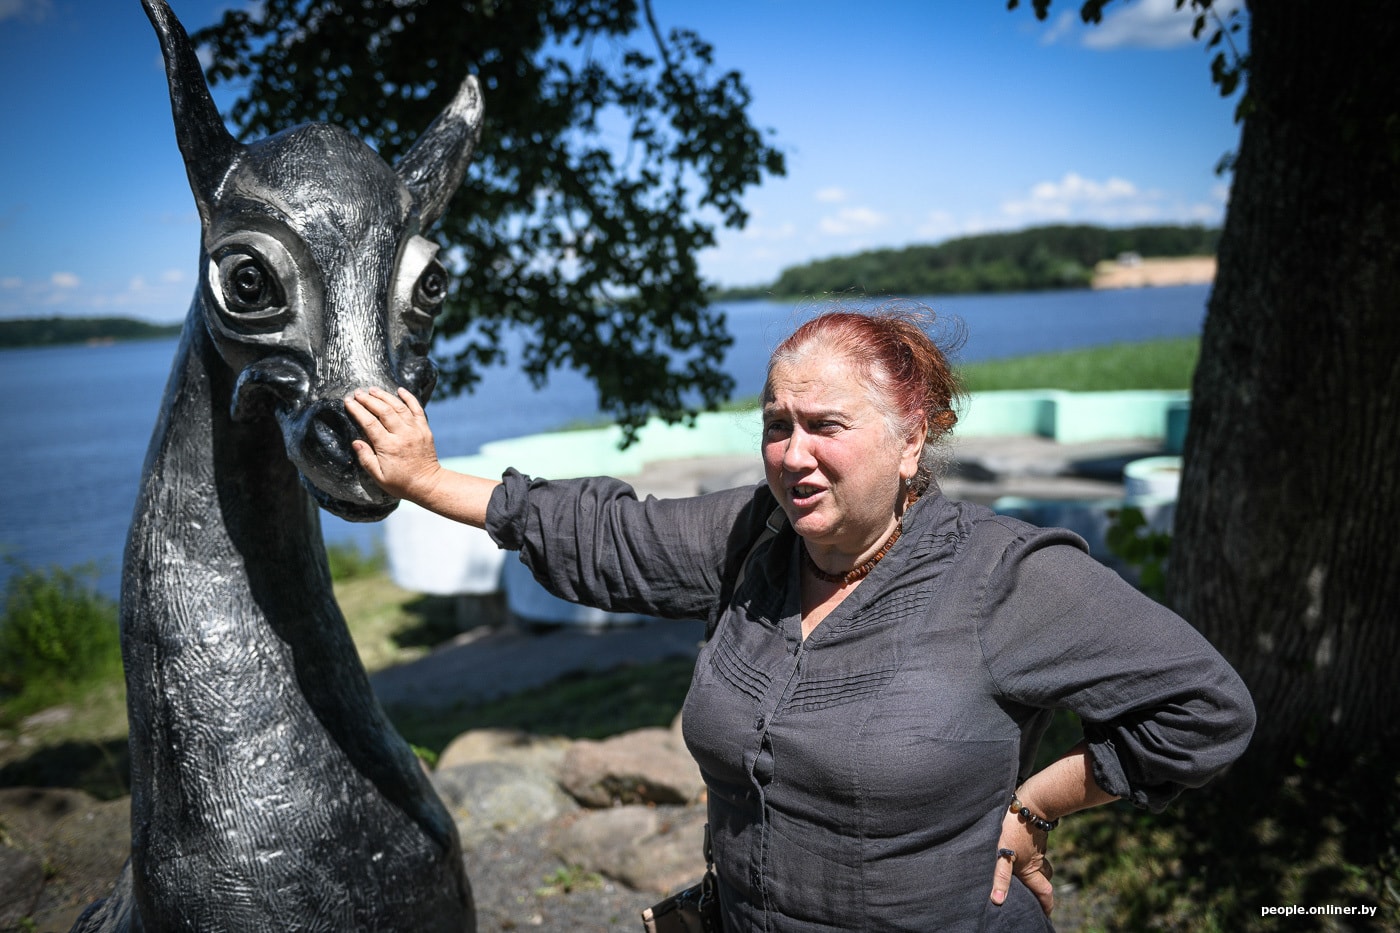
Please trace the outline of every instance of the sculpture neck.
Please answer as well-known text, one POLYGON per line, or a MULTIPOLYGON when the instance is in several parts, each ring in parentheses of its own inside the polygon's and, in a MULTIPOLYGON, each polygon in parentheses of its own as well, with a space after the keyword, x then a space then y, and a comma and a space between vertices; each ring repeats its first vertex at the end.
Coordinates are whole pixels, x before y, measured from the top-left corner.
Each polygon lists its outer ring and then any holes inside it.
MULTIPOLYGON (((331 596, 317 509, 285 455, 281 431, 272 415, 245 423, 234 422, 229 414, 235 377, 211 345, 197 301, 191 309, 147 459, 126 560, 160 576, 164 562, 146 549, 157 544, 180 555, 181 586, 190 598, 202 598, 189 579, 190 572, 207 573, 215 589, 243 585, 259 606, 284 605, 286 593, 273 600, 259 598, 266 589, 285 590, 312 605, 324 605, 331 596)), ((124 572, 124 585, 133 583, 131 565, 124 572)))

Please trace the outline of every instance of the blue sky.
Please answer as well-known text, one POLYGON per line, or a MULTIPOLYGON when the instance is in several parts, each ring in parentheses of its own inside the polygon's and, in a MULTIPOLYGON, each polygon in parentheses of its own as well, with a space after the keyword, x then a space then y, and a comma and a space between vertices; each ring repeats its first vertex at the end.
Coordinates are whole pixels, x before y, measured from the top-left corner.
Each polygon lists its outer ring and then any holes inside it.
MULTIPOLYGON (((766 284, 787 265, 864 249, 937 242, 954 236, 1060 222, 1106 223, 1221 222, 1229 181, 1214 174, 1215 163, 1238 144, 1232 106, 1210 84, 1207 51, 1189 36, 1191 15, 1175 12, 1173 0, 1121 0, 1097 28, 1080 24, 1075 3, 1058 0, 1045 24, 1028 7, 1008 12, 1002 0, 654 0, 660 26, 693 28, 715 45, 718 67, 742 71, 753 93, 752 117, 787 154, 788 174, 751 191, 747 230, 720 232, 718 246, 701 256, 708 277, 725 285, 766 284)), ((157 43, 137 0, 0 0, 0 317, 118 314, 165 322, 182 318, 193 286, 199 228, 174 138, 157 43)), ((242 0, 171 0, 175 12, 192 32, 242 0)))

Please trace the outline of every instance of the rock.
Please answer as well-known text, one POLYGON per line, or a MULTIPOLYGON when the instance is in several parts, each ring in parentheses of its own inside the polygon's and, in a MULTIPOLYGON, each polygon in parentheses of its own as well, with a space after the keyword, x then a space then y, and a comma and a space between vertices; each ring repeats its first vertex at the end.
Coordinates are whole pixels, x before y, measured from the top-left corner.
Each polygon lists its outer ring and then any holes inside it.
MULTIPOLYGON (((599 742, 535 736, 512 730, 475 730, 458 737, 444 751, 430 778, 454 817, 483 910, 484 930, 520 923, 525 907, 542 918, 543 930, 610 929, 662 895, 697 881, 703 871, 703 783, 681 740, 679 717, 668 727, 641 730, 599 742), (606 876, 607 882, 566 893, 555 892, 545 883, 561 866, 606 876), (606 809, 584 812, 571 793, 606 809), (595 925, 580 924, 579 915, 602 918, 595 925), (638 805, 613 807, 614 800, 625 800, 638 805)), ((42 933, 68 931, 86 906, 111 892, 130 850, 130 798, 103 802, 79 790, 0 787, 0 931, 24 924, 42 933)))
POLYGON ((508 729, 476 729, 459 735, 443 751, 438 760, 437 769, 441 771, 481 761, 496 761, 513 763, 546 771, 552 775, 558 774, 570 741, 562 737, 546 736, 535 736, 520 730, 508 729))
POLYGON ((504 761, 478 761, 446 769, 439 768, 430 778, 453 817, 464 849, 473 849, 507 833, 548 822, 579 808, 576 803, 560 789, 552 774, 539 769, 504 761))
POLYGON ((32 845, 37 845, 47 837, 50 827, 57 821, 71 814, 89 810, 99 802, 86 792, 77 789, 13 787, 0 789, 0 819, 11 835, 32 845))
POLYGON ((567 864, 610 876, 636 890, 664 895, 698 881, 704 870, 703 835, 706 818, 704 805, 657 808, 634 805, 582 812, 556 825, 551 848, 567 864))
POLYGON ((31 912, 37 931, 68 930, 87 904, 110 893, 130 852, 130 798, 126 797, 102 802, 79 790, 44 788, 0 788, 0 825, 4 825, 10 844, 41 862, 49 878, 31 912))
POLYGON ((44 870, 41 860, 26 852, 0 843, 0 929, 19 929, 21 919, 32 914, 44 887, 44 870))
POLYGON ((560 773, 560 784, 579 802, 592 807, 607 807, 616 803, 687 804, 702 798, 704 786, 698 767, 683 746, 677 746, 672 729, 648 728, 633 731, 601 741, 580 740, 572 745, 565 757, 560 773))

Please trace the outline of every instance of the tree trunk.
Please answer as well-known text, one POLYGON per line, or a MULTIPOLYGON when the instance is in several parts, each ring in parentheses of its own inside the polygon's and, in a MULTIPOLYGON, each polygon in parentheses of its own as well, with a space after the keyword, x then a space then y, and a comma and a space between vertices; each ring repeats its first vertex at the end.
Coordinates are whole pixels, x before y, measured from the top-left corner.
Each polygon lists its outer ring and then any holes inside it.
POLYGON ((1253 692, 1260 720, 1249 758, 1267 765, 1303 756, 1336 761, 1400 737, 1400 380, 1400 23, 1390 0, 1364 0, 1330 12, 1315 2, 1269 0, 1251 4, 1249 100, 1195 381, 1172 560, 1171 601, 1235 664, 1253 692))

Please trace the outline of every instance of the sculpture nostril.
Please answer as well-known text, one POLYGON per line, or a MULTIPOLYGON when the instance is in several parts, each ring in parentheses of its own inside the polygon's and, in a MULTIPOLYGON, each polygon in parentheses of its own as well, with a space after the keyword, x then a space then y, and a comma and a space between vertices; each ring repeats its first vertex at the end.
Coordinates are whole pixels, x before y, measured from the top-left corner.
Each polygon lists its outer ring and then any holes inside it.
POLYGON ((297 361, 283 356, 273 356, 255 362, 240 372, 235 388, 230 413, 235 421, 246 422, 269 414, 276 408, 295 409, 309 393, 310 378, 305 367, 297 361))
POLYGON ((340 402, 325 402, 320 405, 315 413, 311 416, 303 443, 306 452, 312 459, 330 463, 342 468, 352 466, 355 460, 351 443, 360 435, 340 402))
POLYGON ((436 365, 425 356, 408 361, 402 365, 399 373, 401 383, 416 395, 421 403, 426 404, 433 392, 438 380, 438 371, 436 365))

